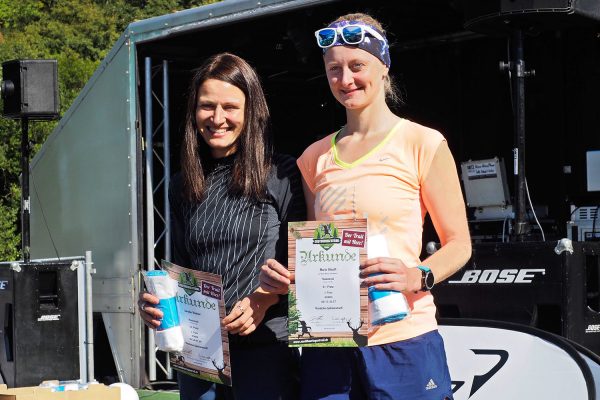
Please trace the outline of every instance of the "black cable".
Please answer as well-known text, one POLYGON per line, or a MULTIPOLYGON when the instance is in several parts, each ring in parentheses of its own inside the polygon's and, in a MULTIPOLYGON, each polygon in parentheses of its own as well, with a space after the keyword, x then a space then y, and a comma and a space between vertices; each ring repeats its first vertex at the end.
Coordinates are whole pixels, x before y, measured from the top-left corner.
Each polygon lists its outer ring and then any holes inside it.
POLYGON ((507 77, 508 75, 509 87, 509 95, 511 104, 511 108, 513 120, 514 122, 515 113, 515 109, 513 97, 512 82, 512 72, 510 68, 511 60, 510 48, 510 44, 511 38, 509 37, 511 36, 507 37, 507 54, 508 72, 507 77))
POLYGON ((573 211, 570 213, 569 220, 572 220, 572 217, 575 212, 581 208, 581 206, 576 206, 578 207, 575 207, 573 211))
POLYGON ((44 223, 53 247, 55 251, 58 260, 60 261, 60 257, 56 246, 49 228, 45 215, 42 204, 42 202, 37 191, 37 187, 36 187, 34 178, 33 177, 34 174, 31 174, 31 182, 32 182, 36 198, 37 198, 40 206, 40 210, 43 218, 44 223))

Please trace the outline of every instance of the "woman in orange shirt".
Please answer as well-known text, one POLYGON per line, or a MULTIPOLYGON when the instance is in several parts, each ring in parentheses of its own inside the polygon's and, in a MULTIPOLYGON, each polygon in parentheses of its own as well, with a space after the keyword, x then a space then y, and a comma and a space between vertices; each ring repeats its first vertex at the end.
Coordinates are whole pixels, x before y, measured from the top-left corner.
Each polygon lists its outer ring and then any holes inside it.
MULTIPOLYGON (((375 322, 369 335, 367 348, 305 348, 302 356, 301 399, 381 399, 435 399, 452 398, 449 376, 442 339, 437 330, 433 298, 429 290, 437 283, 450 276, 467 262, 472 252, 464 205, 455 164, 444 137, 436 131, 395 115, 386 104, 386 97, 394 97, 389 74, 390 60, 388 43, 380 23, 366 14, 348 14, 315 32, 318 44, 322 48, 327 78, 333 95, 346 109, 347 123, 340 130, 310 145, 298 160, 307 206, 308 219, 315 220, 368 217, 368 241, 378 242, 378 249, 361 267, 364 284, 384 294, 402 292, 406 297, 411 314, 405 318, 390 318, 375 322), (442 244, 441 249, 425 260, 420 260, 424 216, 429 213, 442 244)), ((292 278, 285 267, 270 259, 262 268, 261 283, 263 289, 276 293, 286 293, 292 278)))

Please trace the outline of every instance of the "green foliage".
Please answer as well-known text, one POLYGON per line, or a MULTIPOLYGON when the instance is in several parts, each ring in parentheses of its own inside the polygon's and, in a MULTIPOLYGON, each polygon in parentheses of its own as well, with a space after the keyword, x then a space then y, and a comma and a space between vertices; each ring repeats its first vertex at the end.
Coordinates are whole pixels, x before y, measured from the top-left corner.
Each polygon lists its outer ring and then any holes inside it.
POLYGON ((1 198, 0 205, 0 260, 16 260, 20 258, 19 255, 18 246, 20 242, 20 238, 17 230, 17 226, 20 198, 20 190, 16 184, 10 184, 7 191, 9 193, 1 198))
MULTIPOLYGON (((0 62, 16 59, 57 59, 58 63, 61 115, 68 109, 90 77, 130 22, 215 2, 196 0, 0 0, 0 62)), ((19 218, 20 196, 19 179, 20 169, 20 122, 0 118, 0 260, 13 260, 19 258, 20 228, 19 218)), ((55 122, 32 122, 29 129, 33 156, 56 125, 55 122)))
POLYGON ((296 301, 296 297, 294 292, 290 291, 288 293, 288 333, 291 335, 297 334, 299 329, 299 321, 301 317, 301 313, 297 308, 296 301))
POLYGON ((43 14, 42 12, 43 2, 39 1, 22 1, 0 0, 0 27, 2 30, 9 29, 17 30, 31 23, 31 21, 38 21, 43 14))

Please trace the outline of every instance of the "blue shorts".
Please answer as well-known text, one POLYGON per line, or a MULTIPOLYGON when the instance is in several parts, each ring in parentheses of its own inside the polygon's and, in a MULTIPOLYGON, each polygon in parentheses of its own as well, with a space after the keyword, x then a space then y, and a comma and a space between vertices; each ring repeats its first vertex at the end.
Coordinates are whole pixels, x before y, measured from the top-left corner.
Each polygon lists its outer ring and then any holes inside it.
POLYGON ((244 346, 230 343, 230 351, 233 387, 219 385, 183 374, 178 374, 178 380, 181 400, 285 400, 296 400, 298 396, 298 348, 288 348, 287 343, 277 343, 265 345, 244 346))
POLYGON ((336 400, 348 399, 425 400, 435 400, 452 399, 451 382, 442 338, 437 330, 413 338, 389 344, 358 348, 303 348, 301 360, 301 400, 321 399, 336 400))

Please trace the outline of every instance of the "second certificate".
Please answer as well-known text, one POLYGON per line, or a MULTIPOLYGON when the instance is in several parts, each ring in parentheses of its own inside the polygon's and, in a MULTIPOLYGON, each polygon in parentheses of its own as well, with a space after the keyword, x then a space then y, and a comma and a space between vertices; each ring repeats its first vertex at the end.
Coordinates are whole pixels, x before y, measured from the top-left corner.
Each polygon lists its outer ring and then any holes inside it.
POLYGON ((291 272, 295 274, 295 284, 290 285, 288 323, 290 346, 317 347, 353 347, 366 345, 368 324, 367 299, 367 290, 360 288, 359 269, 360 262, 366 258, 366 220, 317 221, 293 223, 289 223, 289 253, 288 264, 291 272))

